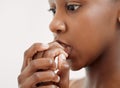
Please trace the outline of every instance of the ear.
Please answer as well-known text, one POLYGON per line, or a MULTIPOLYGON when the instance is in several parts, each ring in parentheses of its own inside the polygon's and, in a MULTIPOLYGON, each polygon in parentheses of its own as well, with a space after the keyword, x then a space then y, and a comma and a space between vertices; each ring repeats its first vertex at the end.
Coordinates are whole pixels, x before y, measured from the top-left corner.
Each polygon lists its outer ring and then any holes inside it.
POLYGON ((119 14, 118 20, 120 23, 120 16, 119 14))
POLYGON ((120 22, 120 10, 119 8, 118 15, 118 22, 120 22))
POLYGON ((118 13, 118 20, 120 24, 120 2, 119 0, 118 10, 119 8, 118 13))
POLYGON ((117 19, 115 20, 117 20, 119 24, 120 22, 120 0, 111 0, 114 1, 115 9, 116 7, 117 15, 116 13, 117 19))

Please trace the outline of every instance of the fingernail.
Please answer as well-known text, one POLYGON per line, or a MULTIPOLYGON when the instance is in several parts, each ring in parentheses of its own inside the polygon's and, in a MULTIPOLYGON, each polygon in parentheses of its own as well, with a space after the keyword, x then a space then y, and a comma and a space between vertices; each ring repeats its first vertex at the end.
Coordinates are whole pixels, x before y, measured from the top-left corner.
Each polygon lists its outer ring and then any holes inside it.
POLYGON ((58 82, 60 81, 60 77, 58 76, 56 76, 55 81, 58 82))
POLYGON ((52 80, 52 81, 59 82, 60 81, 60 77, 56 75, 52 80))
POLYGON ((60 58, 63 60, 66 60, 66 58, 64 54, 60 54, 60 58))
POLYGON ((65 57, 68 57, 68 55, 69 54, 65 53, 65 57))
POLYGON ((58 75, 58 83, 60 81, 60 77, 58 75))

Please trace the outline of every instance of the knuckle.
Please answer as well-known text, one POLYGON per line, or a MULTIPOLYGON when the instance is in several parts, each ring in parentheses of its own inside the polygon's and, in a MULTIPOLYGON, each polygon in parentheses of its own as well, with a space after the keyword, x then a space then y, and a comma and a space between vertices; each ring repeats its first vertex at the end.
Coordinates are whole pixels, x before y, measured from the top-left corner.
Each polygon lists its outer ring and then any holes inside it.
POLYGON ((39 81, 39 73, 37 72, 33 74, 33 77, 34 81, 39 81))
POLYGON ((17 78, 19 84, 21 84, 22 80, 22 75, 20 74, 17 78))
POLYGON ((52 48, 52 49, 46 52, 45 55, 47 56, 54 57, 60 54, 61 53, 63 53, 63 50, 58 48, 52 48))
POLYGON ((61 53, 67 54, 66 53, 63 49, 59 48, 58 51, 61 53))
POLYGON ((50 66, 53 65, 53 60, 52 59, 48 59, 47 61, 50 66))
POLYGON ((62 69, 66 72, 67 70, 68 72, 70 68, 69 64, 64 64, 63 66, 62 64, 62 69))
POLYGON ((59 55, 61 53, 64 53, 63 49, 59 48, 55 50, 58 51, 59 55))
POLYGON ((43 43, 39 43, 37 42, 32 45, 37 46, 43 45, 41 44, 43 43))
POLYGON ((35 50, 41 46, 43 44, 41 43, 35 43, 34 42, 33 47, 35 50))
POLYGON ((58 48, 54 50, 55 55, 64 54, 65 54, 64 50, 59 48, 58 48))
POLYGON ((36 63, 36 60, 32 60, 30 63, 30 67, 33 69, 37 69, 38 67, 36 63))
POLYGON ((53 51, 49 51, 47 54, 48 56, 53 57, 55 56, 55 53, 53 51))
POLYGON ((67 56, 68 58, 68 55, 63 49, 59 49, 58 52, 58 54, 64 54, 66 58, 67 56))
POLYGON ((53 62, 53 64, 51 66, 53 70, 56 70, 57 69, 57 65, 59 65, 55 62, 53 62))
POLYGON ((64 48, 64 47, 57 42, 54 43, 57 48, 65 49, 64 48))
POLYGON ((49 71, 50 78, 51 76, 52 78, 55 77, 55 73, 53 71, 49 71))
POLYGON ((50 46, 53 47, 61 47, 58 42, 54 42, 50 43, 50 46))
POLYGON ((25 50, 24 55, 26 58, 28 54, 28 50, 25 50))
POLYGON ((53 45, 57 45, 55 46, 59 45, 58 42, 54 41, 56 42, 53 42, 53 45))

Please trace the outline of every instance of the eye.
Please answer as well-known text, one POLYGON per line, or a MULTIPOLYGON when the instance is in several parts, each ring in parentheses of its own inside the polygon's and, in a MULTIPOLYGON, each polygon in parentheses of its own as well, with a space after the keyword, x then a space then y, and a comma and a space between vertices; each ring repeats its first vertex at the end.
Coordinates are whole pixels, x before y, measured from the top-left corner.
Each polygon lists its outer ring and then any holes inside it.
POLYGON ((77 4, 69 4, 66 6, 67 10, 71 11, 75 11, 82 5, 77 4))
POLYGON ((53 13, 54 15, 56 13, 56 9, 54 8, 50 8, 48 11, 53 13))

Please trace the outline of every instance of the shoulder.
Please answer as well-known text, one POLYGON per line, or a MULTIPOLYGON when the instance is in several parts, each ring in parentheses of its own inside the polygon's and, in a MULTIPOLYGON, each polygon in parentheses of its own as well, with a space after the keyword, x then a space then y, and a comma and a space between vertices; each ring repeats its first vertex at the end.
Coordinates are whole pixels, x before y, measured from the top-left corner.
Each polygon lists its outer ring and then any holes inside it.
POLYGON ((85 78, 80 79, 70 80, 70 83, 69 88, 83 88, 85 78))

